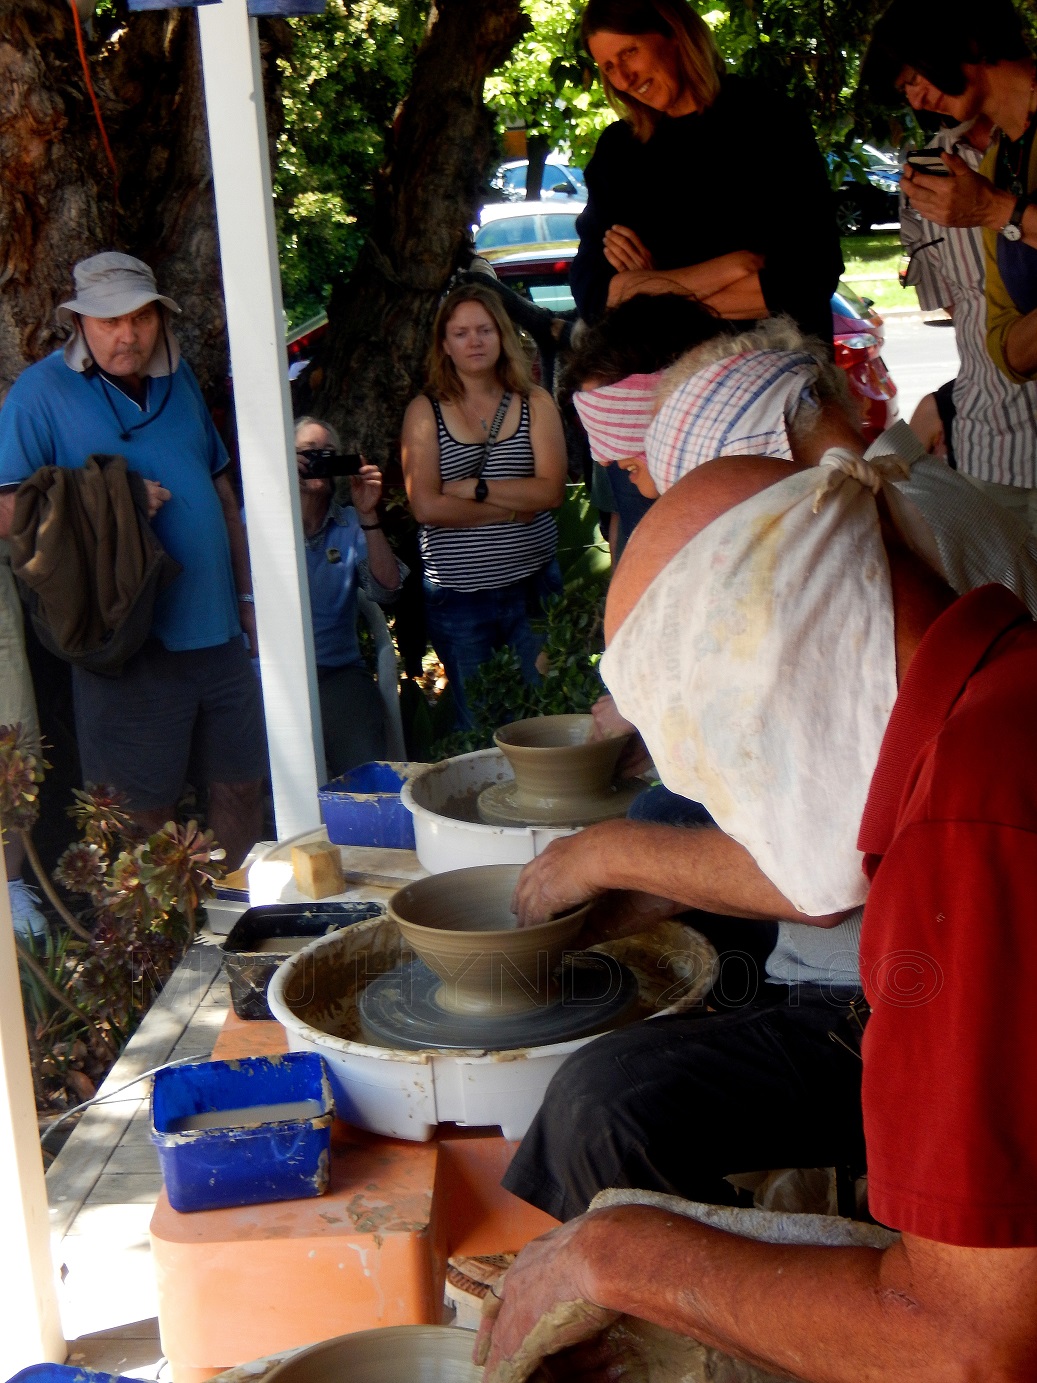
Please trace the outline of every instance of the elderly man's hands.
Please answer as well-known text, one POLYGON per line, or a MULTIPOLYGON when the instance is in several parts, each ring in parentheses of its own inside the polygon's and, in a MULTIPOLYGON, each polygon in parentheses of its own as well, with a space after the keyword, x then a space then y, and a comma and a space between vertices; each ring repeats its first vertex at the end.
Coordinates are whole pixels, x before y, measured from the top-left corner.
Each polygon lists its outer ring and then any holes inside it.
POLYGON ((351 502, 362 520, 371 516, 375 513, 382 494, 382 475, 378 467, 370 464, 364 460, 357 474, 350 477, 351 502))
POLYGON ((145 479, 144 484, 146 492, 147 512, 148 520, 153 519, 160 509, 171 497, 171 491, 156 481, 145 479))
POLYGON ((601 740, 622 735, 631 735, 632 737, 621 753, 617 768, 618 775, 623 778, 636 777, 651 766, 651 758, 635 726, 619 713, 612 696, 606 692, 590 707, 594 723, 591 739, 601 740))
POLYGON ((938 225, 953 227, 986 227, 998 229, 1006 223, 1017 200, 1009 193, 998 191, 990 181, 973 170, 958 156, 941 150, 942 160, 953 176, 948 177, 932 176, 920 173, 907 166, 903 170, 901 186, 913 209, 926 219, 938 225))
POLYGON ((538 856, 523 868, 510 905, 521 927, 539 924, 560 913, 578 906, 605 893, 609 885, 605 881, 604 863, 608 854, 607 842, 612 838, 615 827, 625 823, 608 822, 588 827, 574 835, 556 839, 538 856))
POLYGON ((488 1298, 474 1348, 475 1364, 485 1364, 484 1383, 522 1383, 534 1374, 544 1359, 595 1338, 619 1316, 593 1302, 592 1272, 599 1214, 584 1215, 528 1244, 505 1276, 499 1298, 488 1298))

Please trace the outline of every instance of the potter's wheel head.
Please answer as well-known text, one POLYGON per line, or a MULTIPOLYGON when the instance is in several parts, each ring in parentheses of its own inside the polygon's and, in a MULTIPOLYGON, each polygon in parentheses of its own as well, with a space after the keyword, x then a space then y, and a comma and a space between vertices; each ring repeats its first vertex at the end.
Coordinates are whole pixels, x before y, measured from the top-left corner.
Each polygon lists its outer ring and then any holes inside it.
POLYGON ((563 801, 531 802, 523 798, 515 781, 492 784, 481 791, 477 800, 478 814, 483 821, 491 825, 512 826, 516 825, 555 828, 585 826, 626 815, 633 802, 645 789, 644 781, 608 786, 605 791, 563 801))
POLYGON ((593 739, 594 721, 590 714, 569 714, 534 718, 513 722, 498 729, 494 741, 507 758, 515 777, 517 802, 528 810, 555 811, 574 819, 573 811, 586 811, 588 801, 608 795, 619 757, 630 736, 626 735, 604 739, 593 739))
POLYGON ((545 1046, 603 1032, 627 1020, 636 1006, 638 983, 632 971, 612 957, 600 952, 585 952, 567 956, 556 976, 542 977, 538 990, 531 993, 532 1004, 518 1011, 487 1008, 472 1013, 457 1012, 442 1002, 451 982, 444 981, 417 958, 406 959, 399 969, 372 979, 360 997, 357 1005, 365 1040, 376 1046, 407 1050, 506 1051, 545 1046))
POLYGON ((554 971, 582 928, 589 904, 533 927, 520 929, 510 903, 522 866, 494 865, 457 870, 427 877, 399 889, 390 900, 387 909, 399 927, 404 943, 449 985, 450 1005, 457 1013, 520 1012, 533 1006, 529 993, 537 991, 554 971))
POLYGON ((263 1375, 264 1383, 325 1383, 338 1378, 348 1379, 350 1383, 441 1383, 478 1383, 484 1372, 471 1361, 474 1336, 470 1332, 447 1326, 394 1326, 358 1332, 320 1343, 295 1354, 263 1375))

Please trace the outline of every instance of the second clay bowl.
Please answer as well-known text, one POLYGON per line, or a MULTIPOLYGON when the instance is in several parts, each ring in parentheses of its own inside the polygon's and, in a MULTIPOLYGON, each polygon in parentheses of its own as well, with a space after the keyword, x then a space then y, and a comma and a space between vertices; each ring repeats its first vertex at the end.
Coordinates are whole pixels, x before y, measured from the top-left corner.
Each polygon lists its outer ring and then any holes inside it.
POLYGON ((388 902, 389 915, 396 921, 405 943, 444 981, 436 995, 436 1004, 449 1014, 476 1014, 483 1017, 518 1013, 553 1003, 558 993, 554 977, 564 954, 580 932, 589 904, 540 924, 520 929, 509 906, 522 866, 490 865, 445 872, 414 882, 397 891, 388 902))
POLYGON ((565 809, 603 796, 609 792, 619 757, 630 736, 624 735, 603 739, 593 739, 594 719, 590 714, 564 714, 521 720, 501 727, 494 735, 495 742, 506 757, 515 776, 517 800, 542 809, 565 809))

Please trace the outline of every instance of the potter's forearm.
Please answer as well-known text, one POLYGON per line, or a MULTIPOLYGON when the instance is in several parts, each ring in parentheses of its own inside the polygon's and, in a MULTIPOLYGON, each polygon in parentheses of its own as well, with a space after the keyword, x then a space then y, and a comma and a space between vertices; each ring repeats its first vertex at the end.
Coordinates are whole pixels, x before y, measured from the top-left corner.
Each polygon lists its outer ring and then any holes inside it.
POLYGON ((603 889, 620 889, 666 896, 686 907, 733 916, 766 920, 784 918, 824 926, 835 925, 843 915, 815 919, 800 913, 759 868, 746 849, 716 827, 691 828, 622 820, 589 828, 582 835, 594 853, 593 873, 603 889))
POLYGON ((989 1376, 982 1370, 970 1373, 980 1362, 966 1322, 958 1330, 946 1314, 921 1298, 912 1279, 912 1266, 902 1244, 886 1251, 767 1245, 729 1235, 651 1208, 623 1207, 587 1216, 587 1228, 571 1251, 585 1254, 589 1297, 596 1305, 646 1320, 762 1366, 813 1383, 875 1383, 893 1378, 923 1383, 989 1376))

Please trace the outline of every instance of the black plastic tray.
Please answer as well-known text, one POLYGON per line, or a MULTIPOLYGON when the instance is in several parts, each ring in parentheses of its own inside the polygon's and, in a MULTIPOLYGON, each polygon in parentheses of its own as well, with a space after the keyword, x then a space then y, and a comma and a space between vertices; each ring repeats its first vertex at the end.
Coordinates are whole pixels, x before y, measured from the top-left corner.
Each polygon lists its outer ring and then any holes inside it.
POLYGON ((295 904, 278 904, 253 907, 246 911, 233 927, 222 946, 224 971, 230 984, 232 1006, 237 1017, 248 1020, 272 1019, 266 997, 267 987, 275 970, 293 951, 287 949, 283 952, 256 950, 257 943, 271 938, 286 937, 317 938, 355 923, 382 915, 385 909, 377 903, 349 902, 314 902, 295 904))

